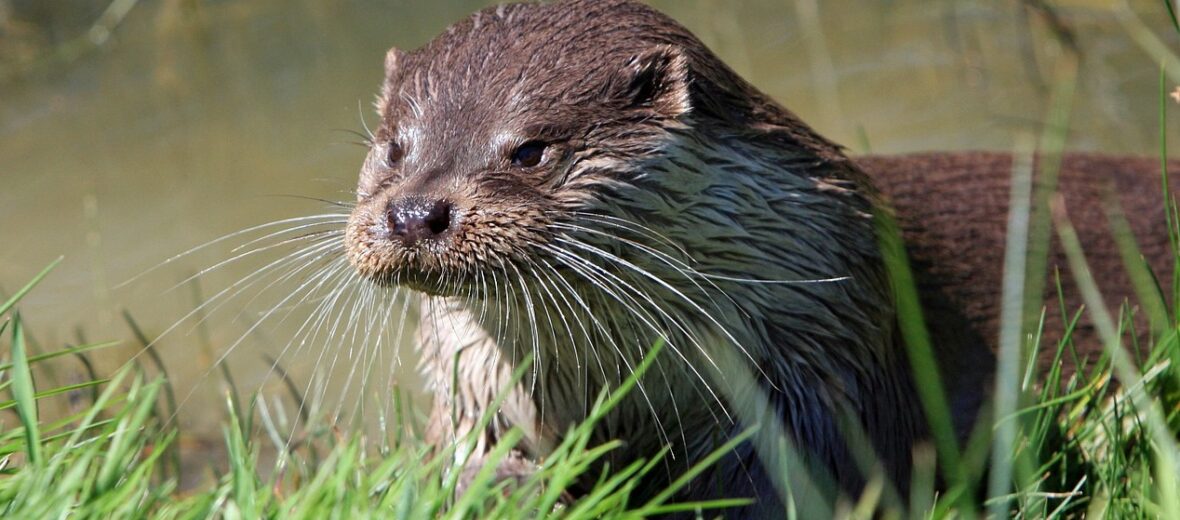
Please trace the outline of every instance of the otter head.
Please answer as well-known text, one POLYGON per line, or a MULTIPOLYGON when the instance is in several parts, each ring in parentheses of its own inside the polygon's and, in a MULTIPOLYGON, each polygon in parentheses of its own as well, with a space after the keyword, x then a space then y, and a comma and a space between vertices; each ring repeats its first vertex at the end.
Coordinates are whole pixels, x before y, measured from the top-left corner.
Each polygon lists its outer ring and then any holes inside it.
MULTIPOLYGON (((701 189, 740 172, 782 165, 751 162, 750 146, 765 146, 786 163, 808 169, 797 180, 809 190, 816 170, 836 170, 820 176, 837 178, 847 169, 841 151, 736 75, 685 28, 650 7, 628 0, 572 0, 546 4, 515 4, 486 9, 453 26, 426 46, 408 53, 390 50, 385 61, 385 79, 377 105, 381 120, 359 178, 356 203, 345 238, 348 258, 360 274, 379 283, 406 286, 436 295, 466 296, 498 273, 515 274, 553 256, 554 238, 573 234, 606 250, 616 245, 593 234, 607 218, 686 232, 684 241, 699 240, 694 221, 681 218, 690 207, 699 221, 717 223, 712 214, 732 212, 727 197, 700 197, 701 189)), ((693 250, 676 243, 672 249, 693 250)))
MULTIPOLYGON (((573 11, 562 6, 512 5, 483 11, 456 25, 423 48, 407 53, 392 49, 385 59, 385 80, 377 105, 381 120, 359 177, 356 205, 346 231, 347 258, 361 274, 378 283, 402 285, 436 295, 466 295, 482 272, 523 270, 552 240, 555 225, 573 220, 573 213, 586 209, 623 175, 637 175, 634 166, 645 156, 658 153, 662 133, 690 111, 688 58, 677 46, 637 27, 617 27, 618 19, 600 18, 588 26, 571 27, 561 21, 573 11)), ((583 2, 579 9, 628 8, 641 15, 654 16, 648 9, 626 2, 583 2)))

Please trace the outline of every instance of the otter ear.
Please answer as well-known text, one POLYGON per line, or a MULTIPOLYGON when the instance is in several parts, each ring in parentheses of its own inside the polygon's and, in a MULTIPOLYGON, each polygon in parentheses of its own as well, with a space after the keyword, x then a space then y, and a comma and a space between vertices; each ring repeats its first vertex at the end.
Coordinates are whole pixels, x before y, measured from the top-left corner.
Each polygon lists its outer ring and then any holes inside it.
POLYGON ((400 49, 393 47, 387 51, 384 62, 385 75, 388 78, 394 75, 398 69, 399 63, 405 55, 400 49))
POLYGON ((384 114, 385 109, 393 90, 393 79, 398 71, 400 62, 401 62, 405 54, 399 49, 395 47, 388 50, 384 60, 384 68, 385 74, 380 95, 379 95, 376 103, 376 107, 379 114, 384 114))
POLYGON ((687 58, 679 48, 669 45, 661 45, 637 55, 630 59, 623 70, 622 95, 628 106, 634 108, 648 108, 668 117, 678 117, 688 112, 692 107, 690 96, 690 78, 687 58))

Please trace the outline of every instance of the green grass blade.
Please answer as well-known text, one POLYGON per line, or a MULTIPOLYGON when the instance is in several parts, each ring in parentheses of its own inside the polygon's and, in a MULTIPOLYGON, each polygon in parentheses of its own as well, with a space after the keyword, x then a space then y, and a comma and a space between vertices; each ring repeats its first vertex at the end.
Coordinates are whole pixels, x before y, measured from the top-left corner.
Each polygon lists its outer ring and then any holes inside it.
POLYGON ((48 265, 30 281, 0 306, 0 315, 5 314, 48 274, 53 269, 59 264, 64 257, 59 257, 48 265))
MULTIPOLYGON (((106 383, 108 381, 102 378, 101 380, 89 381, 58 387, 34 393, 32 397, 34 401, 49 397, 65 394, 76 390, 96 387, 106 383)), ((22 406, 21 402, 17 397, 12 400, 6 401, 0 401, 0 410, 22 406)), ((16 379, 12 383, 14 390, 16 389, 16 379)))
MULTIPOLYGON (((1028 243, 1031 219, 1033 164, 1032 144, 1022 144, 1013 161, 1011 188, 1003 273, 1000 327, 1000 341, 995 379, 994 416, 998 418, 1008 417, 1017 410, 1020 392, 1020 368, 1022 353, 1024 312, 1028 243)), ((1010 489, 1014 448, 1017 438, 1019 423, 1013 419, 996 424, 988 486, 988 497, 1006 497, 1010 489)), ((989 509, 991 516, 999 519, 1008 515, 1009 502, 1005 499, 994 501, 989 509)))
POLYGON ((1163 0, 1162 2, 1165 6, 1167 10, 1168 16, 1173 28, 1180 34, 1180 21, 1178 21, 1175 7, 1171 0, 1163 0))
POLYGON ((647 502, 641 510, 643 515, 652 515, 664 507, 664 503, 701 473, 744 442, 752 438, 757 430, 756 426, 748 428, 732 438, 696 463, 687 471, 675 479, 669 486, 647 502))
POLYGON ((890 216, 879 212, 877 220, 880 226, 879 237, 887 271, 894 287, 898 321, 914 375, 920 401, 929 423, 942 468, 948 478, 955 483, 966 485, 967 473, 962 464, 961 455, 953 426, 945 393, 923 316, 913 274, 910 268, 898 225, 890 216))
MULTIPOLYGON (((96 343, 67 348, 43 354, 28 357, 27 362, 31 365, 40 362, 68 355, 70 355, 111 347, 119 344, 120 342, 115 341, 113 342, 96 343)), ((6 371, 13 367, 13 363, 0 363, 0 371, 6 371)))
POLYGON ((12 342, 12 386, 11 391, 24 432, 29 462, 34 465, 39 464, 42 459, 38 412, 35 397, 35 391, 25 345, 23 327, 18 313, 13 319, 12 342))
POLYGON ((227 397, 227 405, 230 411, 230 424, 224 428, 224 434, 231 466, 231 480, 233 484, 233 498, 245 518, 258 518, 256 480, 253 468, 253 458, 248 443, 243 436, 239 419, 233 410, 232 402, 229 402, 227 397))

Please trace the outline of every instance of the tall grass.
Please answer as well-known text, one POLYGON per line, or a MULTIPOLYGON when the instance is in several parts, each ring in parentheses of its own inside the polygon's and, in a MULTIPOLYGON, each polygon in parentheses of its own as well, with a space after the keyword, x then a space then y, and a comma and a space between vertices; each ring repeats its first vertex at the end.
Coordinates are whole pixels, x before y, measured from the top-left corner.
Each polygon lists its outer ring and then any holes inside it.
MULTIPOLYGON (((731 507, 749 501, 739 498, 687 504, 670 502, 676 491, 718 458, 749 437, 749 433, 734 438, 677 479, 666 490, 643 503, 631 503, 630 494, 648 473, 662 467, 660 453, 604 474, 590 492, 574 503, 565 503, 563 492, 620 443, 592 444, 593 426, 623 398, 657 357, 659 346, 617 391, 599 396, 587 421, 572 428, 559 446, 524 479, 512 486, 494 478, 495 462, 506 456, 521 433, 513 430, 499 445, 459 498, 455 492, 465 461, 459 454, 470 453, 474 437, 433 455, 428 446, 405 433, 412 428, 400 418, 377 417, 382 428, 375 436, 313 428, 317 436, 294 445, 277 432, 286 431, 256 396, 226 395, 227 424, 223 426, 226 460, 211 487, 177 494, 178 473, 169 471, 167 456, 178 434, 167 398, 161 407, 160 393, 168 393, 166 380, 148 378, 135 366, 128 366, 111 379, 37 391, 32 366, 61 356, 85 353, 111 344, 82 345, 34 357, 28 356, 20 314, 10 310, 49 271, 49 267, 0 308, 0 333, 7 333, 12 362, 0 365, 0 391, 11 392, 12 401, 0 401, 0 411, 16 409, 17 424, 0 426, 0 518, 94 517, 223 518, 504 518, 558 515, 564 518, 630 518, 731 507), (83 412, 48 423, 38 416, 37 402, 91 385, 101 385, 104 391, 83 412), (259 460, 263 445, 240 415, 244 411, 257 418, 281 452, 270 468, 259 460), (313 446, 331 446, 320 456, 313 446)), ((517 379, 527 370, 528 365, 518 368, 517 379)))

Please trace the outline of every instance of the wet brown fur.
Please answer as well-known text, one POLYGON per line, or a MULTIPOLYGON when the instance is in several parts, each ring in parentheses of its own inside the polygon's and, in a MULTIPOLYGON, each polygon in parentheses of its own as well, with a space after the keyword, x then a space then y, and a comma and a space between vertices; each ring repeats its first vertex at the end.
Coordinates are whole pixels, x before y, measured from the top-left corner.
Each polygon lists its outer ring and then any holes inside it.
MULTIPOLYGON (((635 322, 635 306, 609 300, 613 270, 633 277, 636 288, 668 307, 669 316, 652 318, 665 328, 683 322, 688 329, 667 332, 679 358, 666 352, 646 379, 655 382, 604 422, 596 439, 628 441, 613 457, 616 466, 653 453, 666 441, 684 455, 674 463, 682 469, 743 428, 742 395, 713 370, 707 344, 735 349, 768 399, 769 411, 818 467, 828 469, 842 488, 854 492, 864 483, 835 425, 851 412, 900 487, 908 482, 911 447, 927 435, 894 319, 891 296, 876 242, 872 212, 891 207, 902 227, 961 435, 966 433, 987 393, 993 363, 1011 160, 1006 154, 972 153, 846 158, 840 149, 731 71, 683 27, 639 2, 575 0, 553 4, 493 7, 456 24, 423 48, 412 52, 390 51, 378 109, 382 119, 358 183, 358 203, 345 236, 349 259, 359 272, 375 282, 425 291, 419 341, 425 370, 435 394, 428 437, 441 446, 469 433, 525 354, 535 354, 540 368, 510 394, 476 447, 475 464, 510 426, 526 429, 520 452, 541 458, 598 393, 625 378, 652 338, 651 326, 635 322), (388 207, 408 198, 443 200, 454 205, 454 224, 438 239, 407 247, 389 239, 388 207), (667 235, 703 273, 662 286, 634 276, 615 256, 666 276, 681 273, 635 251, 636 245, 596 241, 591 225, 658 249, 667 235), (541 165, 521 168, 510 163, 511 150, 532 139, 548 143, 541 165), (530 314, 534 300, 608 322, 577 331, 568 316, 530 314), (800 285, 752 284, 738 279, 803 280, 848 276, 839 282, 800 285), (588 242, 593 262, 563 257, 575 248, 563 236, 588 242), (656 234, 614 227, 596 214, 641 223, 656 234), (550 290, 587 295, 576 303, 553 296, 550 290), (592 352, 601 376, 578 353, 592 352), (530 274, 551 262, 564 266, 530 274)), ((1067 206, 1107 297, 1115 304, 1133 296, 1105 222, 1101 201, 1114 185, 1148 260, 1161 273, 1169 262, 1155 163, 1148 160, 1073 154, 1063 162, 1062 184, 1067 206)), ((677 497, 688 500, 751 494, 760 501, 740 514, 774 516, 781 511, 773 479, 752 447, 745 444, 677 497)), ((1077 338, 1083 351, 1095 350, 1093 334, 1084 327, 1077 338)), ((673 470, 653 476, 647 493, 665 483, 673 470)), ((1046 330, 1062 330, 1060 317, 1050 311, 1046 330)), ((1065 265, 1056 249, 1050 265, 1065 265)), ((657 253, 679 258, 674 248, 657 253)), ((1080 303, 1070 290, 1068 306, 1080 303)))
MULTIPOLYGON (((985 356, 995 349, 999 329, 1001 284, 1013 160, 1011 154, 990 152, 958 152, 856 157, 855 161, 887 198, 901 226, 922 298, 931 334, 942 351, 972 354, 962 358, 945 354, 949 380, 973 375, 990 366, 985 356), (988 349, 971 349, 976 343, 988 349)), ((1060 166, 1059 191, 1070 220, 1077 231, 1090 268, 1110 308, 1117 310, 1125 301, 1135 310, 1137 339, 1147 342, 1150 328, 1113 235, 1111 214, 1125 214, 1143 258, 1165 289, 1171 286, 1172 253, 1167 232, 1159 159, 1070 152, 1060 166)), ((1066 258, 1054 234, 1046 271, 1044 345, 1052 346, 1066 328, 1054 280, 1061 277, 1065 308, 1072 314, 1083 305, 1066 258)), ((1089 317, 1084 314, 1072 336, 1085 358, 1101 348, 1089 317)), ((1038 364, 1043 370, 1053 360, 1054 348, 1041 349, 1038 364)), ((1066 378, 1077 367, 1069 355, 1064 366, 1066 378)), ((1180 171, 1180 161, 1169 161, 1169 173, 1180 171)))

